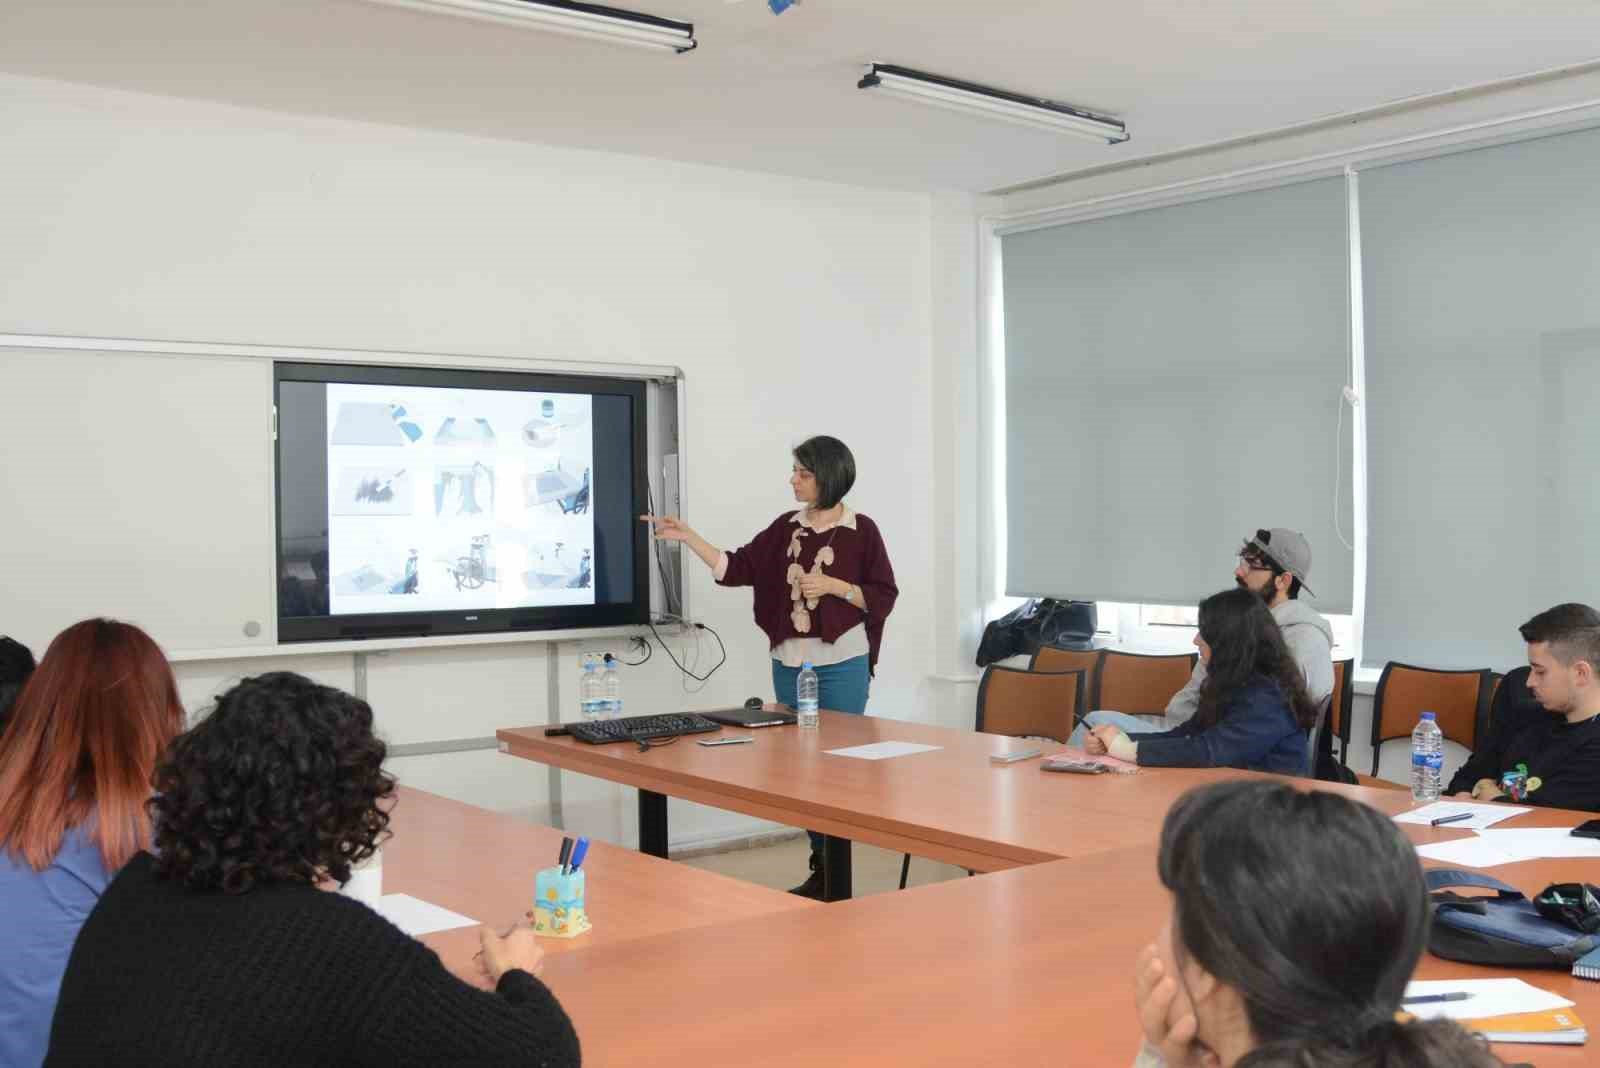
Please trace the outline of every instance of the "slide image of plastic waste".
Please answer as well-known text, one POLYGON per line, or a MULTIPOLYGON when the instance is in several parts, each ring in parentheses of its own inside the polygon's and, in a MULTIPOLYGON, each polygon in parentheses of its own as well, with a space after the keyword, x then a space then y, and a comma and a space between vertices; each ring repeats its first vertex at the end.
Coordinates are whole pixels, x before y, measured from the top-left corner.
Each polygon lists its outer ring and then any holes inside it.
POLYGON ((434 484, 435 516, 445 517, 483 514, 486 510, 492 514, 495 490, 494 469, 480 462, 475 462, 470 465, 445 466, 438 469, 434 484))
POLYGON ((331 442, 336 445, 403 446, 421 439, 422 429, 414 422, 406 418, 405 408, 393 404, 358 402, 345 402, 340 405, 331 442))
POLYGON ((580 478, 560 468, 559 464, 555 467, 526 476, 524 481, 526 506, 530 508, 554 502, 558 503, 563 514, 582 514, 588 511, 590 500, 590 472, 586 468, 580 478))
POLYGON ((498 581, 496 569, 490 561, 491 553, 491 534, 472 536, 464 554, 447 554, 439 558, 453 581, 456 591, 480 589, 485 583, 498 581))
POLYGON ((590 588, 593 582, 591 550, 585 548, 578 554, 561 542, 534 544, 527 555, 531 567, 523 575, 524 587, 531 591, 570 588, 590 588))
POLYGON ((556 404, 552 399, 546 398, 540 404, 540 415, 524 425, 521 434, 524 443, 535 448, 555 448, 559 443, 563 424, 556 419, 556 404))
POLYGON ((447 417, 436 434, 434 440, 435 445, 493 445, 496 439, 495 434, 487 419, 483 418, 475 418, 470 421, 453 417, 447 417))
POLYGON ((414 487, 411 473, 404 468, 351 467, 340 470, 336 486, 332 511, 336 515, 411 515, 414 508, 414 487))

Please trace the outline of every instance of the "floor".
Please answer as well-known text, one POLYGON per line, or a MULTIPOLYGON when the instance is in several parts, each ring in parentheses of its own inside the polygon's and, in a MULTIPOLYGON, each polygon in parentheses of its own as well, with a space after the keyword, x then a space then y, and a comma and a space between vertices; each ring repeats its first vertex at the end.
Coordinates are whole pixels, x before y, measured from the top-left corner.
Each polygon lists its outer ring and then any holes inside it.
MULTIPOLYGON (((773 844, 700 856, 681 861, 686 864, 775 889, 786 890, 801 883, 808 875, 809 843, 803 836, 773 844)), ((898 890, 903 855, 856 842, 853 846, 852 867, 854 897, 860 897, 898 890)), ((967 876, 964 869, 913 856, 907 887, 930 884, 967 876)))

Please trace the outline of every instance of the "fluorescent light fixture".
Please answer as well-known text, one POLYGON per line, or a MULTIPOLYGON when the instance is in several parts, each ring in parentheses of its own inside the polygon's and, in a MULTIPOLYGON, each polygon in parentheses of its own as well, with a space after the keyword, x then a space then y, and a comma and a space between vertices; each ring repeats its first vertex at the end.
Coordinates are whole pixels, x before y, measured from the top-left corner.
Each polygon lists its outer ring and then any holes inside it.
POLYGON ((1113 144, 1126 142, 1130 137, 1124 123, 1117 119, 1093 114, 1058 102, 1019 94, 893 65, 873 63, 858 84, 859 89, 873 89, 935 106, 988 118, 1113 144))
POLYGON ((603 5, 565 0, 368 0, 376 3, 468 18, 639 47, 659 49, 682 53, 697 47, 692 23, 628 11, 603 5))

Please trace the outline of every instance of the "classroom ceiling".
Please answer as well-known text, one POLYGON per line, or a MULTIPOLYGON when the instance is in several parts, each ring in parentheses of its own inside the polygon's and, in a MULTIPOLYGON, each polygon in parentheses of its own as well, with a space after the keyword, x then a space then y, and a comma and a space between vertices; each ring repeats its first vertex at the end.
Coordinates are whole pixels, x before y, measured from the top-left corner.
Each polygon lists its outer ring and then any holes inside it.
POLYGON ((695 22, 700 47, 680 57, 349 0, 0 0, 0 71, 261 107, 898 188, 982 191, 1241 137, 1402 100, 1593 60, 1600 55, 1600 0, 1346 0, 1337 4, 1286 4, 1279 0, 966 0, 804 0, 777 17, 763 0, 607 0, 614 5, 695 22), (1126 145, 1106 146, 874 96, 854 88, 863 64, 872 61, 900 64, 1058 100, 1125 119, 1134 138, 1126 145))

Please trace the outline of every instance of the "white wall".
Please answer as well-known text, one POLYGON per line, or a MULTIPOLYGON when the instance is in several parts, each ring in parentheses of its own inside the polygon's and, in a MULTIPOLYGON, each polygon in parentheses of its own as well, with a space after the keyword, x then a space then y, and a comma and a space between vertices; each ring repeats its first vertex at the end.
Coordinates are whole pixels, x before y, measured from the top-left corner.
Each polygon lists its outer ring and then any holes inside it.
MULTIPOLYGON (((935 260, 931 198, 688 165, 273 113, 0 75, 0 137, 7 174, 0 220, 0 332, 328 346, 680 365, 687 375, 688 518, 712 541, 737 545, 787 506, 788 449, 811 432, 834 433, 852 444, 862 472, 851 502, 883 527, 902 593, 888 630, 870 707, 877 716, 938 720, 933 676, 941 653, 966 640, 935 621, 971 608, 975 594, 946 580, 960 546, 938 533, 959 509, 954 413, 966 341, 935 342, 934 330, 963 330, 959 315, 935 321, 931 306, 975 303, 961 264, 935 260)), ((373 655, 368 690, 390 741, 408 743, 486 735, 495 727, 545 721, 545 647, 521 645, 373 655)), ((664 655, 627 674, 628 711, 702 707, 771 692, 765 642, 750 620, 749 592, 717 590, 697 565, 689 588, 694 614, 722 632, 730 660, 701 693, 688 695, 664 655)), ((540 815, 547 788, 540 768, 488 753, 397 759, 401 777, 478 803, 540 815)), ((238 674, 289 666, 347 687, 354 677, 348 656, 181 665, 185 697, 197 703, 238 674)), ((623 839, 633 831, 632 793, 567 778, 568 823, 623 839)), ((674 809, 674 838, 687 842, 750 828, 751 821, 674 809)), ((957 197, 938 206, 940 245, 973 228, 972 207, 957 197)), ((574 678, 577 646, 562 646, 559 671, 574 678)))

